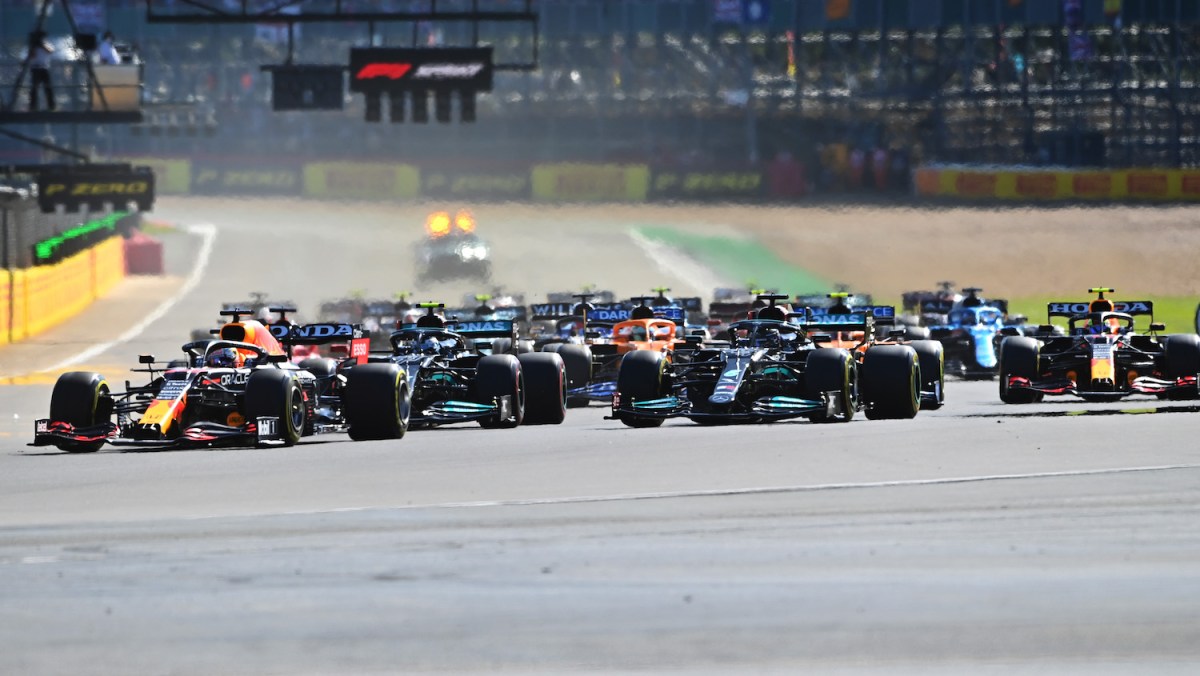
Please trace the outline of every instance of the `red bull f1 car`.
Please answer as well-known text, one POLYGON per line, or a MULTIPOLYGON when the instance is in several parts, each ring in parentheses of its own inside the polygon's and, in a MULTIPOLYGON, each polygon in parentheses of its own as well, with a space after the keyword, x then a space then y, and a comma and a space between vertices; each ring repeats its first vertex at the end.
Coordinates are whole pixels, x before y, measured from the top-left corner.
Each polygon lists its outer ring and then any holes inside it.
POLYGON ((1104 297, 1113 289, 1093 288, 1098 297, 1089 302, 1057 302, 1048 304, 1048 317, 1067 318, 1066 335, 1058 335, 1050 325, 1041 325, 1033 335, 1006 337, 1001 344, 999 362, 999 392, 1002 402, 1013 404, 1035 403, 1045 396, 1074 395, 1089 401, 1117 400, 1137 393, 1172 399, 1197 399, 1197 377, 1200 372, 1200 337, 1195 334, 1158 335, 1166 327, 1153 322, 1153 302, 1140 300, 1115 302, 1104 297), (1138 316, 1149 316, 1149 334, 1134 332, 1134 318, 1138 316))
POLYGON ((139 357, 149 383, 116 391, 99 373, 71 372, 61 375, 52 392, 49 418, 36 420, 34 446, 52 445, 69 452, 93 452, 105 445, 154 447, 280 444, 291 445, 305 435, 346 430, 353 439, 402 438, 407 428, 410 399, 406 375, 399 367, 363 364, 367 355, 365 337, 357 327, 347 324, 292 325, 284 320, 269 327, 254 319, 242 320, 243 309, 222 311, 232 320, 220 328, 217 340, 194 341, 183 345, 185 357, 181 365, 159 366, 152 354, 139 357), (341 360, 315 358, 298 365, 289 361, 289 350, 296 345, 343 343, 347 355, 341 360))

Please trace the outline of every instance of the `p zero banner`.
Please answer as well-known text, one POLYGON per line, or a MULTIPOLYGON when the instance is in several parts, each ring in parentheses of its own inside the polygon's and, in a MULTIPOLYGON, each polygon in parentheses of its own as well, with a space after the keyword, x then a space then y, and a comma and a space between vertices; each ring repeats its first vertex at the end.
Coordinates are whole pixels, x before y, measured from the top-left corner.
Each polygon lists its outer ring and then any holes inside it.
POLYGON ((144 156, 122 156, 113 158, 114 161, 127 162, 137 166, 145 166, 150 168, 155 177, 155 190, 157 194, 176 194, 181 195, 188 194, 191 188, 191 161, 186 159, 168 159, 144 156))
POLYGON ((1013 201, 1113 200, 1142 201, 1200 201, 1200 170, 1179 169, 1079 170, 1033 170, 1011 169, 921 167, 914 176, 915 193, 920 196, 1013 201))
POLYGON ((537 165, 532 169, 532 197, 539 201, 591 202, 644 202, 648 195, 650 171, 646 165, 591 164, 561 163, 537 165))
POLYGON ((298 166, 252 167, 214 163, 197 162, 193 164, 191 173, 193 194, 208 195, 297 195, 303 192, 304 185, 304 174, 298 166))
POLYGON ((421 169, 421 196, 443 199, 494 200, 500 201, 529 199, 531 193, 531 174, 529 170, 500 171, 452 171, 432 169, 421 169))
POLYGON ((308 196, 351 199, 410 199, 418 197, 420 190, 420 179, 418 169, 412 165, 381 163, 340 162, 306 163, 303 173, 304 194, 308 196))
POLYGON ((758 198, 764 194, 765 183, 763 171, 682 171, 654 170, 651 176, 650 198, 654 200, 733 200, 758 198))

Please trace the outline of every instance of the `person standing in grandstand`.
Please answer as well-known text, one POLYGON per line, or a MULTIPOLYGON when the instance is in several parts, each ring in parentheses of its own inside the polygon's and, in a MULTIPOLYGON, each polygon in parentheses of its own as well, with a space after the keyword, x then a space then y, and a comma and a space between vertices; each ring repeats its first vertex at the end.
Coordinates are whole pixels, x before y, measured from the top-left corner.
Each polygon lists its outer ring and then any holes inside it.
POLYGON ((121 63, 122 59, 116 48, 114 34, 110 31, 106 31, 103 35, 102 40, 98 48, 97 53, 100 64, 109 65, 117 65, 121 63))
POLYGON ((46 34, 42 31, 30 32, 27 59, 30 69, 31 78, 30 85, 30 111, 36 111, 39 107, 39 86, 44 91, 48 110, 54 111, 56 107, 50 76, 51 55, 55 50, 46 40, 46 34))

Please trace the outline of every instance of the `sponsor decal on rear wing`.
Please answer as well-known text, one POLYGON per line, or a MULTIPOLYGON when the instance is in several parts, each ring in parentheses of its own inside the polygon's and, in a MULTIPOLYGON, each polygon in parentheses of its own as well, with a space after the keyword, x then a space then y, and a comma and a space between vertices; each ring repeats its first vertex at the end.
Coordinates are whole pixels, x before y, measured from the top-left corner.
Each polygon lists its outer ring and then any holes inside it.
POLYGON ((802 327, 808 330, 852 331, 859 330, 866 330, 873 315, 862 311, 847 313, 831 314, 827 312, 818 315, 816 308, 809 313, 792 313, 788 315, 788 323, 802 327))
POLYGON ((270 331, 275 338, 285 345, 309 345, 326 344, 336 342, 346 342, 367 337, 367 333, 360 326, 346 323, 315 323, 317 324, 299 325, 275 324, 270 326, 270 331))
POLYGON ((493 319, 491 320, 463 321, 456 321, 449 324, 447 329, 468 338, 492 338, 511 337, 515 332, 514 321, 505 319, 493 319))
POLYGON ((669 306, 663 307, 653 308, 655 318, 668 319, 677 322, 683 322, 686 318, 686 310, 681 307, 674 307, 669 306))
MULTIPOLYGON (((1048 303, 1048 317, 1071 317, 1077 315, 1090 313, 1090 302, 1054 302, 1048 303)), ((1145 300, 1137 301, 1113 301, 1114 311, 1131 315, 1153 315, 1153 302, 1145 300)))
POLYGON ((919 310, 921 314, 948 314, 954 307, 955 301, 951 299, 928 299, 920 301, 919 310))
MULTIPOLYGON (((632 308, 623 303, 600 303, 592 302, 593 309, 588 313, 589 321, 593 320, 614 322, 629 319, 632 308)), ((573 311, 577 308, 578 303, 546 303, 544 304, 533 304, 531 308, 534 319, 557 319, 579 314, 573 311)))

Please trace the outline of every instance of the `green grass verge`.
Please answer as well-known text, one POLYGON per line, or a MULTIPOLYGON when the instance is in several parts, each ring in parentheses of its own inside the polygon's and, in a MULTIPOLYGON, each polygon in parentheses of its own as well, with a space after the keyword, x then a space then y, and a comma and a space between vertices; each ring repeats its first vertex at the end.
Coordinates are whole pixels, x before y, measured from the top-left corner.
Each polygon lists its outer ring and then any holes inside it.
POLYGON ((683 251, 719 274, 729 279, 731 284, 742 283, 748 288, 769 288, 793 295, 797 294, 826 292, 834 288, 831 282, 782 260, 772 251, 756 240, 697 235, 665 227, 645 226, 637 228, 638 232, 644 236, 683 251))

